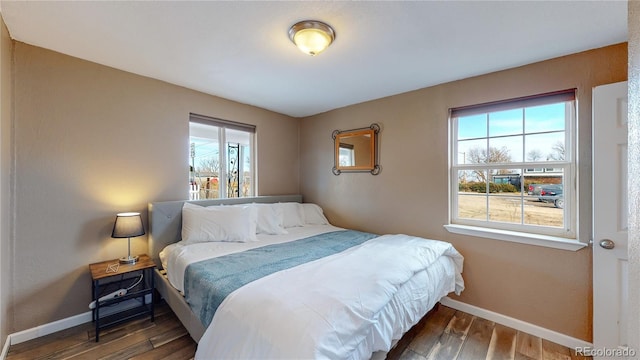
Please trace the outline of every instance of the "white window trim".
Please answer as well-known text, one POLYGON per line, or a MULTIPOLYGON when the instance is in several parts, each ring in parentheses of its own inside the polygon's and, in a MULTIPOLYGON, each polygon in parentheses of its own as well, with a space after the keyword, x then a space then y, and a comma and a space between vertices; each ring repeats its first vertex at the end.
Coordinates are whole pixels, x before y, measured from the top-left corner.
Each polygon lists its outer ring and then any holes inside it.
POLYGON ((258 149, 257 141, 257 137, 255 132, 250 134, 250 140, 253 145, 251 149, 250 170, 253 175, 251 187, 252 187, 252 192, 253 196, 258 196, 258 185, 257 166, 258 156, 257 147, 258 149))
POLYGON ((455 224, 443 225, 448 232, 463 235, 487 238, 500 241, 504 241, 545 247, 565 250, 576 251, 588 246, 588 244, 575 240, 559 237, 546 235, 534 234, 505 230, 455 224))
MULTIPOLYGON (((449 210, 450 224, 444 226, 448 232, 458 234, 531 245, 565 250, 576 251, 588 246, 588 242, 579 239, 578 214, 579 205, 577 199, 577 183, 578 175, 576 165, 578 161, 578 156, 576 143, 578 114, 578 100, 574 99, 574 105, 572 109, 572 119, 565 127, 565 146, 571 149, 568 167, 572 177, 565 186, 565 196, 574 204, 569 213, 565 208, 565 219, 568 219, 570 227, 570 238, 558 236, 552 234, 530 233, 509 229, 510 225, 506 225, 505 228, 495 227, 489 227, 470 225, 475 221, 468 221, 457 219, 454 213, 457 206, 457 196, 452 192, 458 187, 457 172, 458 168, 453 165, 456 160, 457 146, 457 122, 452 121, 451 115, 449 118, 450 138, 449 195, 449 210)), ((494 164, 485 164, 492 167, 500 167, 504 166, 518 168, 524 168, 531 167, 524 163, 494 164)), ((524 228, 528 226, 515 224, 516 228, 520 226, 524 228)))

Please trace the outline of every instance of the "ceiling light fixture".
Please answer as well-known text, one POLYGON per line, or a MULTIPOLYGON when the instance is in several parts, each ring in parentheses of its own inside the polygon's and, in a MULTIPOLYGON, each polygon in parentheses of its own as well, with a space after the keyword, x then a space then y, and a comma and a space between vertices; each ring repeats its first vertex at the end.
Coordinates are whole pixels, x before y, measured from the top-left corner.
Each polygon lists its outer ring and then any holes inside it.
POLYGON ((314 56, 325 50, 335 39, 335 32, 332 27, 325 23, 313 20, 304 20, 293 25, 289 30, 289 36, 292 42, 303 52, 309 55, 314 56))

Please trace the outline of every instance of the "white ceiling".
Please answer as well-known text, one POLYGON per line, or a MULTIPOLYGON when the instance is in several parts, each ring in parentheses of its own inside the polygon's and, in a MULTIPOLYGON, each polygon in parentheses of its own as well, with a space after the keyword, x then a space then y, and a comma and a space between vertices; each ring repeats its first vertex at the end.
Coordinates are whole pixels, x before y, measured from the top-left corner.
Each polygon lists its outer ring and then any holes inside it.
POLYGON ((303 117, 361 102, 620 42, 627 41, 627 1, 396 1, 357 2, 345 1, 138 1, 134 2, 36 1, 11 1, 1 0, 0 10, 12 37, 19 41, 145 76, 296 117, 303 117), (336 32, 336 40, 330 48, 316 57, 304 56, 289 40, 287 31, 292 24, 305 19, 321 20, 333 26, 336 32))

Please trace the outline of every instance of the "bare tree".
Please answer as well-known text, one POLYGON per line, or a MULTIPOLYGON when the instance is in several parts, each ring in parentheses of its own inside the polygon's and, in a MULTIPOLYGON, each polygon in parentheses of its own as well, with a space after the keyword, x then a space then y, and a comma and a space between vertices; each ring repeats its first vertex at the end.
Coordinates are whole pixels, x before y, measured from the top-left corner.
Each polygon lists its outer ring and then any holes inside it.
POLYGON ((530 161, 538 161, 542 159, 543 159, 543 155, 541 151, 538 149, 533 149, 527 153, 527 160, 530 161))
POLYGON ((507 163, 511 162, 511 156, 508 148, 504 147, 500 148, 490 147, 489 150, 488 163, 507 163))
POLYGON ((560 161, 565 160, 565 146, 564 142, 560 141, 557 141, 552 147, 552 152, 548 155, 547 160, 549 160, 560 161))
MULTIPOLYGON (((469 163, 475 164, 494 163, 507 163, 511 162, 511 156, 508 148, 504 147, 500 148, 493 147, 489 147, 488 152, 486 148, 476 147, 469 150, 466 160, 469 163)), ((474 170, 473 173, 479 180, 479 181, 486 182, 488 176, 505 173, 504 174, 508 173, 508 170, 492 170, 487 174, 482 170, 474 170)))
POLYGON ((217 176, 219 171, 220 165, 218 160, 214 157, 207 157, 205 158, 200 160, 199 165, 197 169, 198 172, 204 173, 208 173, 214 176, 217 176))

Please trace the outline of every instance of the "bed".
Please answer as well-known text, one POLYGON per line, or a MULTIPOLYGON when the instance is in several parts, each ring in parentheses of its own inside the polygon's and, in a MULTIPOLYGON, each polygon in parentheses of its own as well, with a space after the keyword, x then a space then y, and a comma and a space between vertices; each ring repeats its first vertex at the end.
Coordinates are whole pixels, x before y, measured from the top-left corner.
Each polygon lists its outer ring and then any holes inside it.
POLYGON ((196 359, 229 358, 301 358, 356 359, 383 358, 396 342, 447 294, 463 291, 462 266, 463 258, 449 243, 399 234, 378 235, 336 227, 328 222, 320 207, 314 204, 303 204, 301 195, 287 195, 232 199, 159 202, 149 204, 149 252, 158 265, 156 284, 158 290, 198 344, 196 359))

